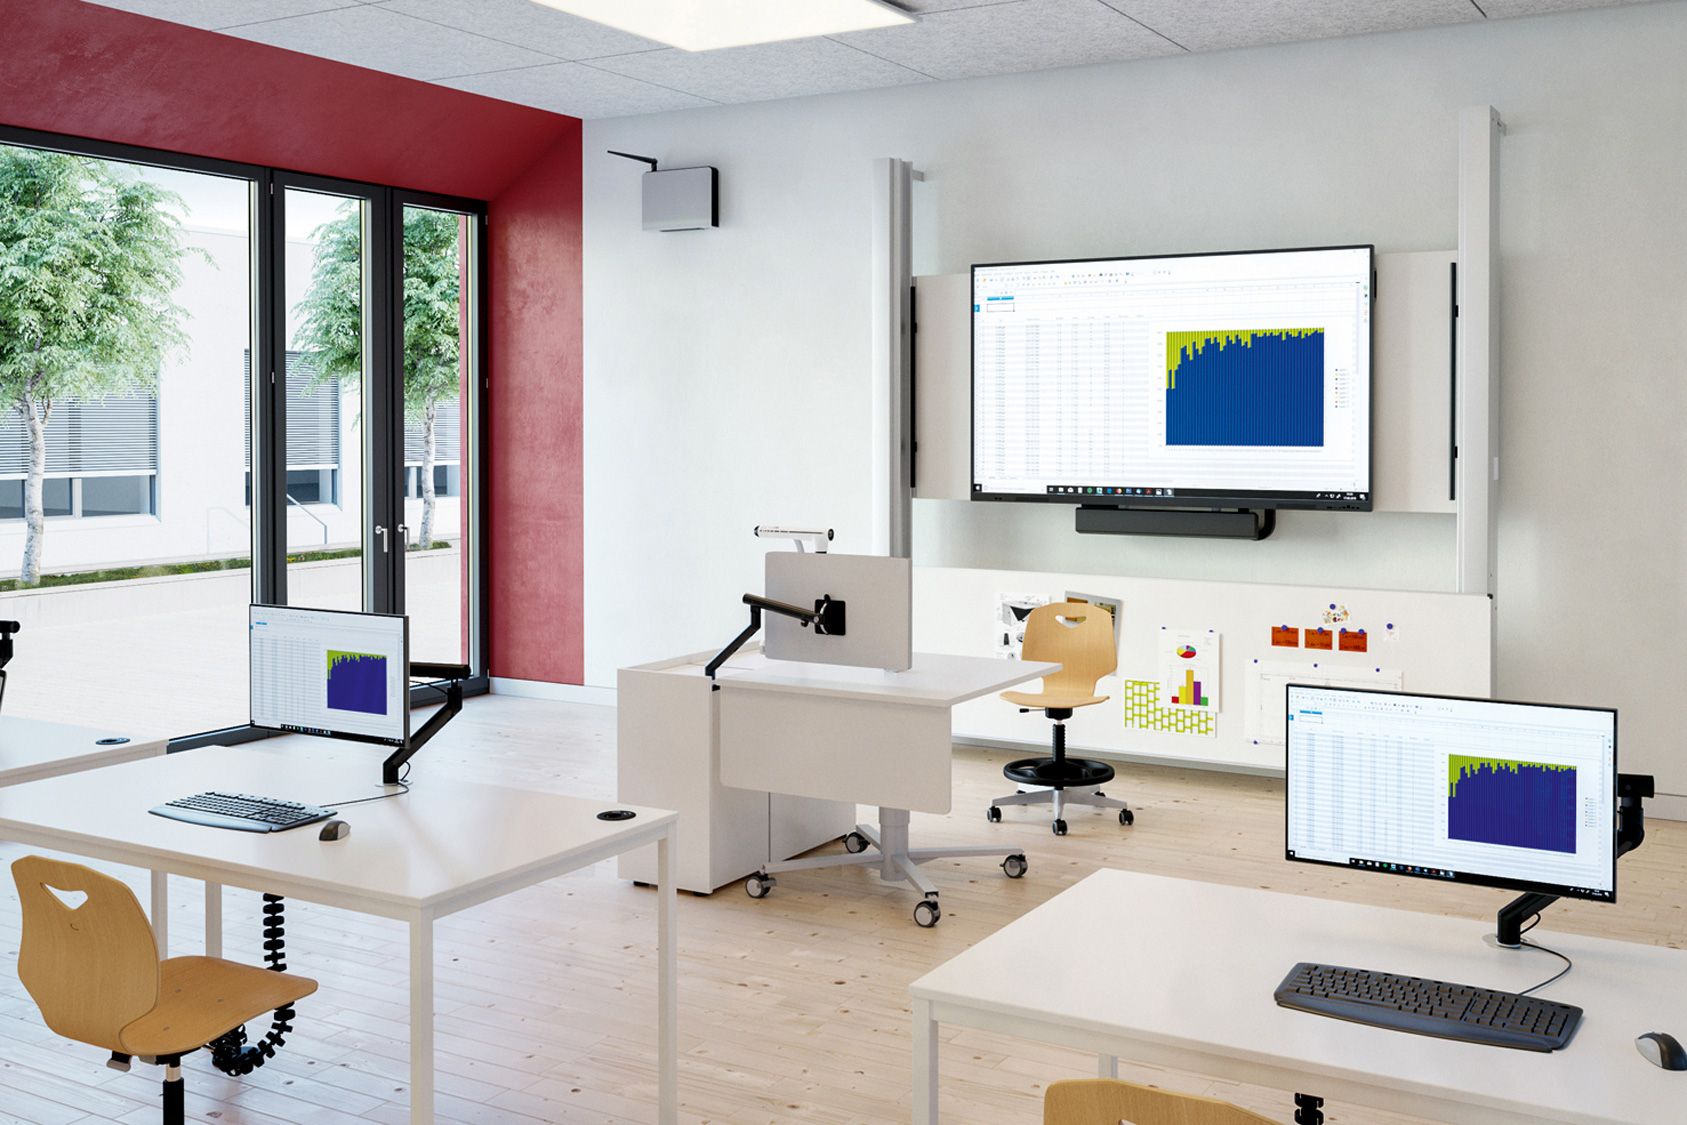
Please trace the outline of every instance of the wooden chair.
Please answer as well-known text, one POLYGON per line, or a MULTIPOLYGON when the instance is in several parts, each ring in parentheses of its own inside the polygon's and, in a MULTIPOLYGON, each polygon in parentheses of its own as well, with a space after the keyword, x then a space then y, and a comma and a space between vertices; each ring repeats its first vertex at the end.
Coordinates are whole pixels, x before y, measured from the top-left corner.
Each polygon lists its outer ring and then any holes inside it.
POLYGON ((1044 1103, 1044 1125, 1185 1125, 1276 1125, 1271 1119, 1219 1100, 1193 1095, 1177 1093, 1114 1079, 1056 1081, 1047 1088, 1044 1103))
POLYGON ((1064 723, 1076 709, 1105 702, 1108 697, 1094 693, 1099 679, 1114 672, 1118 664, 1112 615, 1107 609, 1085 602, 1060 602, 1038 607, 1027 618, 1022 653, 1024 660, 1062 663, 1061 670, 1044 678, 1040 692, 1007 691, 1000 696, 1024 712, 1039 708, 1053 723, 1053 756, 1016 760, 1004 768, 1004 775, 1021 787, 1013 794, 993 800, 986 814, 991 822, 1000 822, 1002 806, 1053 803, 1053 833, 1064 836, 1068 832, 1063 809, 1069 803, 1117 809, 1120 825, 1133 824, 1135 816, 1124 801, 1106 797, 1098 787, 1113 779, 1116 771, 1104 761, 1066 758, 1064 723))
POLYGON ((113 1052, 111 1065, 126 1070, 131 1056, 164 1065, 163 1116, 164 1125, 181 1125, 186 1120, 180 1058, 254 1018, 315 992, 317 983, 309 979, 209 957, 159 958, 153 929, 132 892, 124 883, 85 866, 29 855, 11 865, 22 903, 22 933, 17 974, 50 1028, 59 1035, 113 1052), (72 908, 56 892, 86 896, 72 908))

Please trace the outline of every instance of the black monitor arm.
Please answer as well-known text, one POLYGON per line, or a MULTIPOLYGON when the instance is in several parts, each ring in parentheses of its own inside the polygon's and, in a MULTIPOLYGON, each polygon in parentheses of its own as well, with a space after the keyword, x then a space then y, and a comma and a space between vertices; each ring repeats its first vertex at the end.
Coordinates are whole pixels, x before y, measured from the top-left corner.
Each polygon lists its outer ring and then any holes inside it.
POLYGON ((829 595, 817 599, 812 610, 746 592, 742 602, 750 607, 749 625, 712 659, 705 667, 705 674, 712 682, 721 666, 760 630, 763 610, 796 619, 802 627, 813 625, 818 635, 841 636, 845 634, 845 602, 832 600, 829 595))
MULTIPOLYGON (((1617 856, 1622 856, 1638 848, 1646 838, 1643 800, 1655 796, 1654 775, 1634 774, 1618 774, 1618 797, 1617 856)), ((1530 919, 1557 901, 1559 896, 1530 891, 1502 907, 1497 916, 1496 943, 1509 949, 1522 946, 1523 925, 1530 919)))
POLYGON ((13 635, 21 631, 21 622, 10 620, 0 621, 0 702, 3 702, 6 679, 5 668, 14 654, 14 648, 13 635))
POLYGON ((445 703, 397 750, 382 765, 382 785, 395 785, 400 783, 400 771, 410 758, 456 715, 461 711, 463 698, 462 681, 470 677, 470 669, 468 665, 422 662, 410 662, 408 669, 408 679, 447 680, 445 703))

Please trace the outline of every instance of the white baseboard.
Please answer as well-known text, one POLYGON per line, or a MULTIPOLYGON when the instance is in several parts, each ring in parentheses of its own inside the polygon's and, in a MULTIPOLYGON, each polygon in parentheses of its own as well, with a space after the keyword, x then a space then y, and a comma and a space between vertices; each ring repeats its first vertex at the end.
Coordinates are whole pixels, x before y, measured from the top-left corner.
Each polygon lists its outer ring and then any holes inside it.
POLYGON ((1645 813, 1648 819, 1658 819, 1676 821, 1687 821, 1687 795, 1659 793, 1644 802, 1645 813))
POLYGON ((618 702, 615 688, 557 683, 500 677, 490 677, 489 687, 490 693, 518 697, 613 707, 618 702))
MULTIPOLYGON (((1078 748, 1071 751, 1073 756, 1127 764, 1189 769, 1281 778, 1285 775, 1284 769, 1215 759, 1196 758, 1174 758, 1162 755, 1132 754, 1118 751, 1078 748)), ((1031 756, 1043 756, 1050 753, 1050 745, 1046 742, 1039 743, 956 735, 952 740, 954 746, 974 746, 992 750, 1004 750, 1031 756)))

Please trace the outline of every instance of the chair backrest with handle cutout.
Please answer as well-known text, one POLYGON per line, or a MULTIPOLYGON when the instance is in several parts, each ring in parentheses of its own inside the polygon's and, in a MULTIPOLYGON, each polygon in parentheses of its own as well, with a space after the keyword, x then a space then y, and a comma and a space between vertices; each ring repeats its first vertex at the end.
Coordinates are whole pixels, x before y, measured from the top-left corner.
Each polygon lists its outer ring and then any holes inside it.
POLYGON ((1063 669, 1044 679, 1044 691, 1090 694, 1100 679, 1117 669, 1117 653, 1112 615, 1107 609, 1087 602, 1056 602, 1035 608, 1027 619, 1022 655, 1026 661, 1061 662, 1063 669))
POLYGON ((153 930, 133 892, 122 882, 85 866, 36 856, 26 856, 14 862, 12 868, 22 904, 22 933, 18 958, 18 976, 49 1026, 62 1037, 120 1052, 122 1028, 156 1007, 160 985, 160 968, 153 930), (69 906, 61 894, 85 895, 79 906, 69 906))

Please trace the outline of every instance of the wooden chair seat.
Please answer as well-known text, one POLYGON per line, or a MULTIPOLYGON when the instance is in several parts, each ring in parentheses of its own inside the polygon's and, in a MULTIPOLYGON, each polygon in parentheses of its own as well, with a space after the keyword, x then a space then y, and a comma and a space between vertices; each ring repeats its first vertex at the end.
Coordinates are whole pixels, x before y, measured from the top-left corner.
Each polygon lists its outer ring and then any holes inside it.
POLYGON ((1053 691, 1036 692, 1010 691, 1000 693, 1002 699, 1018 706, 1041 710, 1056 709, 1074 709, 1104 702, 1110 697, 1091 692, 1053 691))
POLYGON ((1091 1079, 1052 1082, 1045 1092, 1044 1125, 1184 1125, 1274 1125, 1273 1119, 1213 1098, 1174 1092, 1115 1079, 1091 1079))
POLYGON ((160 963, 160 984, 155 1008, 125 1026, 120 1035, 123 1053, 141 1056, 165 1056, 189 1052, 257 1017, 316 992, 317 982, 308 978, 209 957, 187 956, 167 959, 160 963))

